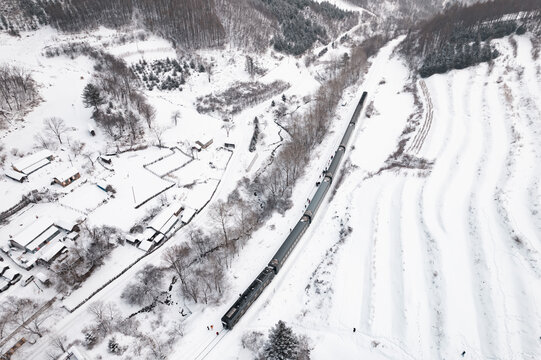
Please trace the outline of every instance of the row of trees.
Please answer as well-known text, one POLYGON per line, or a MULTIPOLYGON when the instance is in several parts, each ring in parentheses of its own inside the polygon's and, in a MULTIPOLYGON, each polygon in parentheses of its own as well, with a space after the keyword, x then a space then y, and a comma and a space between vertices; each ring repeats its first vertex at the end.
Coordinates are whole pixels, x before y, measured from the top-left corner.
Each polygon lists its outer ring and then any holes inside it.
POLYGON ((0 128, 4 120, 10 119, 15 112, 23 111, 35 104, 38 99, 38 93, 36 84, 31 75, 28 71, 20 67, 7 65, 2 65, 0 68, 0 128))
POLYGON ((236 82, 231 87, 224 91, 219 93, 211 93, 197 98, 197 111, 200 113, 220 113, 221 116, 233 115, 241 111, 249 105, 254 105, 272 97, 288 89, 290 84, 280 80, 276 80, 269 84, 265 84, 257 81, 243 82, 236 82))

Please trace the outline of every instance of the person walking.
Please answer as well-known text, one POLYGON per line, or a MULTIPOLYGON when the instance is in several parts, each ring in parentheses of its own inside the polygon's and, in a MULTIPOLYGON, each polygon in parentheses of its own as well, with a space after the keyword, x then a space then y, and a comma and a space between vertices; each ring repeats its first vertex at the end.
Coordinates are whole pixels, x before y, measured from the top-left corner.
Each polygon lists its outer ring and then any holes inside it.
POLYGON ((207 326, 207 330, 210 330, 209 326, 207 326))
POLYGON ((356 332, 356 328, 354 327, 353 329, 353 333, 355 333, 356 332))
POLYGON ((216 332, 217 337, 219 334, 219 332, 216 332))

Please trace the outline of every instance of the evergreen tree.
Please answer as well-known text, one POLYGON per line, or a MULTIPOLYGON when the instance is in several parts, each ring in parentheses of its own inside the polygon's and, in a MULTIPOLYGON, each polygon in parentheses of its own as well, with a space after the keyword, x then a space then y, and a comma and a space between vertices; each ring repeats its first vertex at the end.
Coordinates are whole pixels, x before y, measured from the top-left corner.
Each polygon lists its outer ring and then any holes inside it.
POLYGON ((96 110, 99 105, 104 104, 104 100, 101 95, 99 89, 95 86, 93 84, 89 83, 84 87, 82 98, 83 96, 83 102, 85 107, 94 107, 96 110))
POLYGON ((297 359, 299 352, 299 341, 297 337, 293 332, 291 328, 287 327, 281 319, 269 333, 269 340, 265 345, 263 351, 263 357, 267 360, 293 360, 297 359))

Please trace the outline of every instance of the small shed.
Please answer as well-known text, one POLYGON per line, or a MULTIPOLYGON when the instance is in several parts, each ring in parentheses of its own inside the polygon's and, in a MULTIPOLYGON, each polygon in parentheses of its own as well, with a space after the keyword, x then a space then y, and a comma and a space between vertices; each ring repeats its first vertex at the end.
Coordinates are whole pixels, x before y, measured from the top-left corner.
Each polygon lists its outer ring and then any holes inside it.
POLYGON ((40 282, 44 284, 48 284, 50 281, 49 277, 43 273, 42 272, 38 272, 35 276, 40 282))
POLYGON ((205 149, 210 146, 213 142, 213 139, 211 139, 209 140, 204 143, 198 140, 197 142, 196 140, 196 144, 200 146, 202 148, 200 149, 205 149))
POLYGON ((79 171, 74 168, 70 168, 65 170, 54 178, 54 182, 61 185, 65 187, 70 184, 74 181, 80 178, 80 175, 79 171))
POLYGON ((235 149, 235 144, 231 143, 224 143, 225 148, 231 149, 235 149))

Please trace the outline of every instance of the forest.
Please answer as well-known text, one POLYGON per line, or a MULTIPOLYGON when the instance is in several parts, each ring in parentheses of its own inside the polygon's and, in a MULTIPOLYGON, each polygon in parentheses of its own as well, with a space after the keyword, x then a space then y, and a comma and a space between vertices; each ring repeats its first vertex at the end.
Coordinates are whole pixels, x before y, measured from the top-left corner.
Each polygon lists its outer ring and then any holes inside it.
POLYGON ((427 20, 421 22, 408 32, 406 39, 401 43, 401 51, 409 61, 411 66, 417 69, 421 77, 426 77, 438 73, 444 73, 453 69, 462 69, 483 62, 491 61, 499 55, 496 49, 491 45, 490 40, 503 37, 514 33, 522 34, 527 31, 538 32, 541 28, 541 6, 539 1, 533 0, 516 1, 508 0, 496 0, 483 3, 477 3, 469 6, 455 5, 448 7, 442 12, 427 20))

